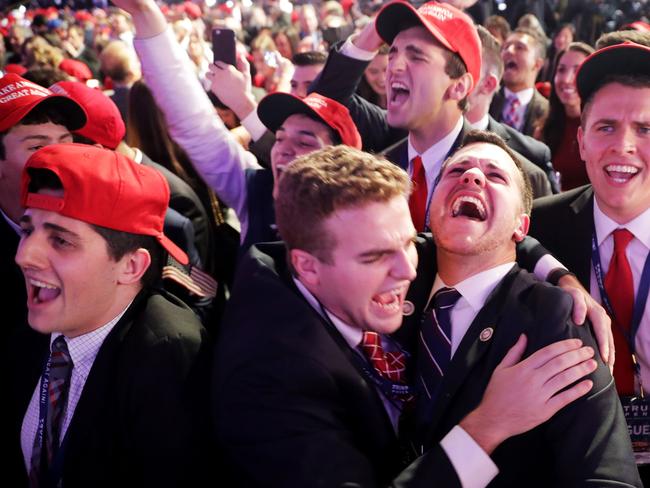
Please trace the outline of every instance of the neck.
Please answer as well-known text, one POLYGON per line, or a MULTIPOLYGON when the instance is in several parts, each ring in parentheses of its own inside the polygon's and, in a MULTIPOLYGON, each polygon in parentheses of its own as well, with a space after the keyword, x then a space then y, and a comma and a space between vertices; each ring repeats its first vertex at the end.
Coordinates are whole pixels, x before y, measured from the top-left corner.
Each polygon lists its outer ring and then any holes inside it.
POLYGON ((570 118, 578 118, 581 114, 580 106, 579 104, 577 105, 566 105, 564 106, 566 115, 570 118))
POLYGON ((475 102, 471 107, 465 114, 465 118, 470 124, 474 124, 478 122, 487 114, 489 107, 489 103, 487 104, 480 102, 475 102))
POLYGON ((512 251, 498 253, 493 250, 487 252, 470 255, 455 253, 438 248, 437 255, 438 273, 443 281, 449 286, 453 286, 479 273, 503 264, 509 263, 515 261, 516 255, 513 247, 512 251))
POLYGON ((534 83, 532 84, 531 84, 527 82, 521 82, 523 83, 518 83, 507 85, 506 86, 511 92, 516 93, 517 93, 524 90, 529 89, 534 87, 534 83))
POLYGON ((603 213, 618 224, 622 225, 626 224, 637 217, 642 213, 648 209, 649 207, 628 209, 629 208, 617 208, 609 206, 600 200, 597 195, 595 197, 598 203, 598 206, 603 213))
POLYGON ((411 143, 416 151, 420 154, 423 153, 450 133, 456 125, 462 114, 457 110, 456 116, 444 116, 440 118, 440 123, 434 125, 421 128, 409 130, 409 136, 411 143))

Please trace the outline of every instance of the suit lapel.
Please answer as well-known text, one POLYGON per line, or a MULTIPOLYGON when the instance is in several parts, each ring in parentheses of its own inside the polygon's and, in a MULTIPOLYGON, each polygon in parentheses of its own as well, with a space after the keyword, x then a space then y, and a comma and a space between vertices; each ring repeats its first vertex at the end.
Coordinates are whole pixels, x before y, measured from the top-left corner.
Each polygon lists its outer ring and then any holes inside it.
POLYGON ((573 236, 566 236, 569 245, 567 254, 568 258, 566 265, 571 267, 578 279, 587 290, 590 288, 591 264, 589 257, 591 254, 591 238, 594 231, 593 212, 593 190, 590 185, 570 205, 571 211, 575 216, 572 220, 570 225, 563 228, 568 229, 572 229, 573 236))
POLYGON ((491 344, 490 340, 481 340, 481 333, 490 327, 493 335, 497 330, 511 284, 521 270, 516 264, 491 293, 464 336, 449 365, 448 371, 444 378, 441 390, 432 412, 429 429, 429 439, 435 433, 438 423, 449 407, 458 391, 479 361, 489 349, 491 344))

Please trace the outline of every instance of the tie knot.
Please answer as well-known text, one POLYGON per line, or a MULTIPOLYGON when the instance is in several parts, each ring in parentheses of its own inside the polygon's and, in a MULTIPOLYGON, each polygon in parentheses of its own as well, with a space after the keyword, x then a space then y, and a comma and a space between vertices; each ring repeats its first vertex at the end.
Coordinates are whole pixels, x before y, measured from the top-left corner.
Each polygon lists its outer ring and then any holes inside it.
POLYGON ((615 252, 624 252, 634 236, 629 230, 622 228, 624 229, 617 229, 613 232, 614 244, 615 252))
POLYGON ((520 105, 520 103, 519 98, 515 95, 510 95, 507 99, 509 103, 509 105, 516 107, 520 105))
POLYGON ((55 352, 68 354, 68 349, 67 344, 63 335, 59 335, 53 342, 51 348, 52 352, 55 353, 55 352))
POLYGON ((373 331, 364 331, 362 335, 361 346, 364 350, 370 347, 376 347, 382 349, 381 340, 378 333, 373 331))
POLYGON ((421 157, 422 156, 416 155, 411 161, 413 173, 413 175, 415 175, 421 171, 423 171, 423 163, 421 157))
POLYGON ((444 309, 448 308, 453 307, 460 298, 461 294, 454 288, 444 287, 439 290, 434 294, 433 301, 433 306, 437 309, 444 309))
POLYGON ((67 344, 63 335, 59 335, 53 342, 51 346, 51 354, 53 362, 53 366, 61 366, 72 363, 67 344))

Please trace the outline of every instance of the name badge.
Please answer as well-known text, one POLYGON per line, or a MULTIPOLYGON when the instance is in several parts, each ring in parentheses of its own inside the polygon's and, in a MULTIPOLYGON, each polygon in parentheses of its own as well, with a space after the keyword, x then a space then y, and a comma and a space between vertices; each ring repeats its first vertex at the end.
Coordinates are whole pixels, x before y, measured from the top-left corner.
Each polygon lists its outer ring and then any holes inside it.
POLYGON ((627 396, 620 398, 627 424, 629 434, 631 439, 635 457, 637 464, 650 464, 650 398, 631 397, 627 396))

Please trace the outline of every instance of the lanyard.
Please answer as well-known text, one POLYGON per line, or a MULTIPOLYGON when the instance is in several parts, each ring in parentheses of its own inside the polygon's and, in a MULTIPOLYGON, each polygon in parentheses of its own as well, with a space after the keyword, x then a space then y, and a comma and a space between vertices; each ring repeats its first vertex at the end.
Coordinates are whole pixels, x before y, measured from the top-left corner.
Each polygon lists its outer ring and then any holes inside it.
MULTIPOLYGON (((48 410, 49 406, 49 392, 50 374, 52 358, 50 354, 44 368, 41 378, 39 401, 39 418, 36 435, 37 441, 41 448, 41 453, 43 453, 43 443, 48 410)), ((62 474, 64 449, 67 443, 67 431, 48 469, 47 473, 41 472, 39 476, 41 480, 49 480, 43 486, 57 486, 62 474)))
MULTIPOLYGON (((637 361, 635 347, 635 338, 642 318, 649 292, 650 286, 650 252, 645 261, 640 281, 636 299, 634 303, 632 323, 629 333, 626 331, 617 323, 621 332, 626 339, 631 353, 635 374, 641 386, 640 377, 640 366, 637 361)), ((612 306, 604 286, 604 279, 595 230, 592 234, 592 262, 602 302, 607 311, 613 319, 615 317, 612 306)), ((644 397, 642 385, 641 387, 641 396, 644 397)))

